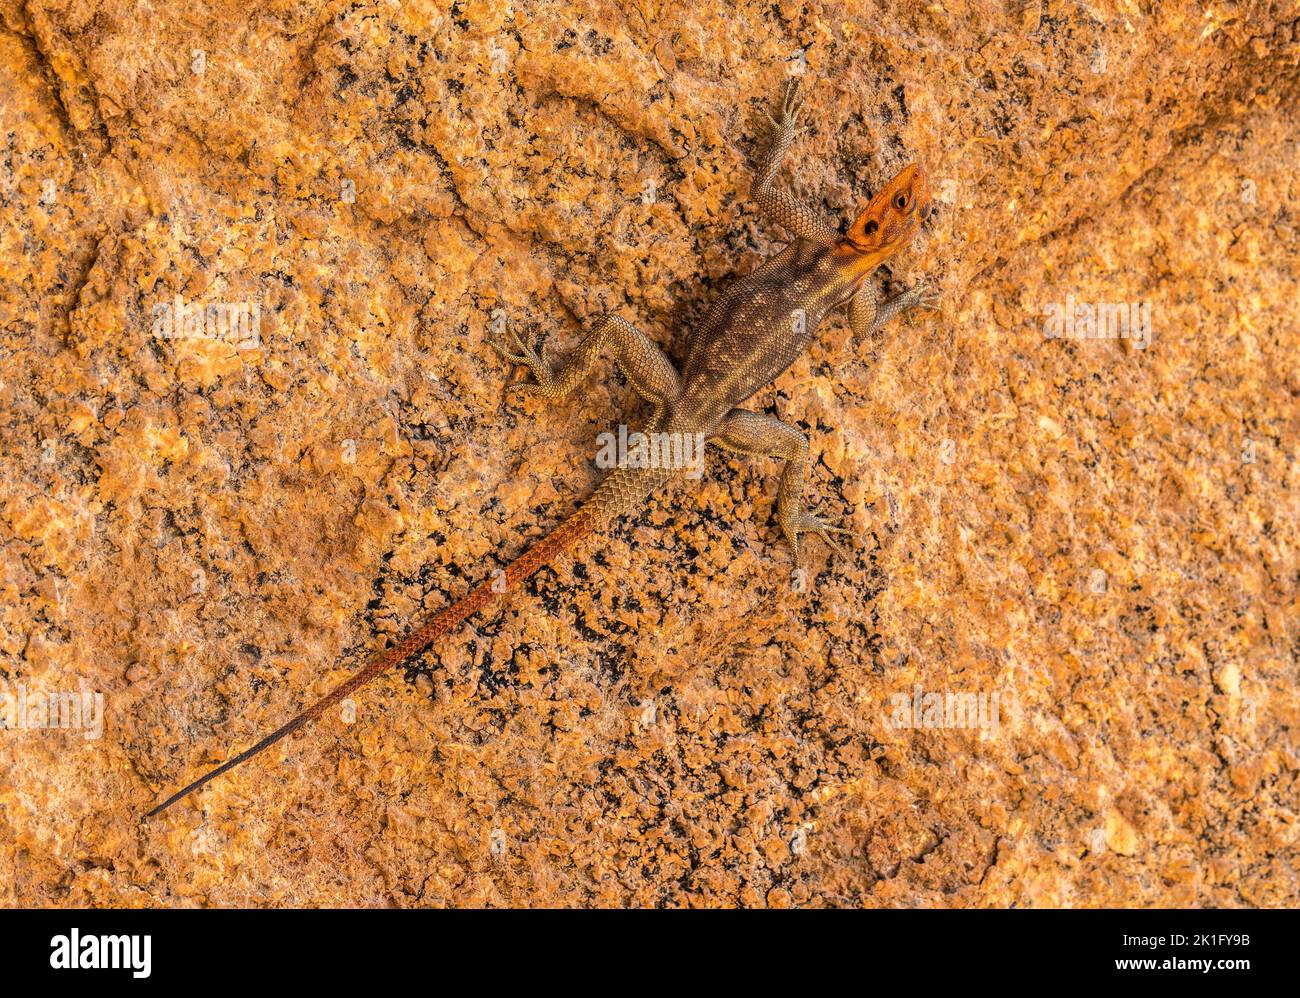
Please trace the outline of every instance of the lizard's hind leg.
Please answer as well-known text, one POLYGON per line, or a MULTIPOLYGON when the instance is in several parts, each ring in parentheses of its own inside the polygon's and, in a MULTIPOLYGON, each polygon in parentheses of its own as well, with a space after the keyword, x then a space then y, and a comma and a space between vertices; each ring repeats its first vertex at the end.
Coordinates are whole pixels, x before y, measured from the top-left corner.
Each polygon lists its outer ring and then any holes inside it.
POLYGON ((529 368, 535 380, 511 385, 552 401, 564 400, 586 378, 603 348, 610 345, 616 365, 635 390, 659 410, 678 399, 681 393, 681 379, 673 364, 659 346, 635 326, 616 315, 606 314, 598 319, 584 335, 577 347, 557 366, 553 366, 537 346, 524 342, 511 328, 511 335, 519 352, 514 354, 495 342, 491 345, 506 359, 529 368))
POLYGON ((710 440, 729 450, 750 455, 782 458, 786 461, 780 481, 777 502, 778 521, 792 549, 796 567, 799 562, 799 534, 807 532, 817 534, 840 555, 845 554, 830 534, 851 535, 852 531, 828 526, 818 517, 803 508, 801 500, 807 474, 808 440, 804 433, 772 416, 737 408, 730 411, 710 440))

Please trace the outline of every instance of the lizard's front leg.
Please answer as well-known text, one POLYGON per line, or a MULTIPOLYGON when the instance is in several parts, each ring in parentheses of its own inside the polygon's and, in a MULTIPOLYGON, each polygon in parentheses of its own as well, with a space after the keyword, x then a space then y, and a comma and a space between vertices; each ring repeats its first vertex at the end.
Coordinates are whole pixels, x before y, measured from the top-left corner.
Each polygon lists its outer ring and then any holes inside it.
POLYGON ((882 302, 882 292, 869 281, 865 281, 850 301, 848 317, 850 327, 857 337, 872 337, 884 324, 905 311, 914 307, 935 308, 939 302, 939 293, 925 281, 882 302))
POLYGON ((774 187, 775 176, 795 134, 798 109, 798 81, 792 80, 788 86, 779 121, 769 118, 774 132, 766 152, 759 158, 751 190, 751 195, 767 218, 784 227, 797 237, 823 245, 831 245, 837 241, 839 235, 813 209, 774 187))
POLYGON ((603 348, 610 345, 617 366, 638 394, 655 405, 657 410, 676 400, 681 395, 681 379, 673 364, 658 345, 632 324, 615 315, 605 314, 586 332, 576 349, 555 368, 547 359, 544 350, 539 351, 532 343, 526 343, 511 329, 511 335, 520 352, 512 353, 496 343, 492 344, 506 359, 529 368, 535 381, 518 383, 510 387, 524 389, 552 401, 563 400, 586 378, 603 348))
POLYGON ((807 475, 808 439, 804 433, 772 416, 735 408, 730 411, 710 440, 729 450, 750 455, 782 458, 786 460, 779 486, 777 504, 778 521, 792 548, 795 565, 799 563, 799 534, 806 532, 814 532, 842 556, 843 551, 829 535, 834 534, 849 535, 852 531, 828 526, 819 518, 802 507, 801 499, 807 475))

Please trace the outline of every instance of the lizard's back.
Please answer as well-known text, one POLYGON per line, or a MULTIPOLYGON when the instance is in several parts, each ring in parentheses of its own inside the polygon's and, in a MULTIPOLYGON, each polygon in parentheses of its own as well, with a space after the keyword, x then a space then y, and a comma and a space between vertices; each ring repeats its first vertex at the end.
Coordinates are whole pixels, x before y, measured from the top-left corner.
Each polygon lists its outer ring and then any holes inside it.
POLYGON ((684 371, 682 396, 674 409, 675 421, 707 430, 727 412, 779 376, 806 348, 809 338, 829 310, 845 302, 854 289, 837 268, 830 249, 798 239, 748 275, 734 282, 712 301, 699 328, 694 331, 684 371))

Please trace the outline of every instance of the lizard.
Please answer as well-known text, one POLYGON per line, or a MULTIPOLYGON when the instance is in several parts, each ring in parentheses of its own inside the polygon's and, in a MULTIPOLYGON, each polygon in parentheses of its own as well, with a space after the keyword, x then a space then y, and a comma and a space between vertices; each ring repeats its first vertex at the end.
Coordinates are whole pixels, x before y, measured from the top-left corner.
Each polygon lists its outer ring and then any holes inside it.
MULTIPOLYGON (((654 408, 646 429, 651 433, 691 435, 736 453, 784 460, 776 501, 777 519, 798 566, 801 534, 816 535, 843 554, 834 537, 852 532, 829 525, 803 506, 810 443, 803 431, 769 414, 743 408, 743 403, 786 370, 806 350, 818 325, 832 311, 847 306, 849 328, 859 338, 874 335, 883 324, 911 307, 937 305, 937 292, 923 282, 887 299, 868 279, 880 264, 908 245, 932 208, 925 173, 919 164, 908 165, 887 182, 842 234, 811 207, 775 185, 777 173, 797 132, 800 104, 798 80, 788 84, 777 120, 768 115, 773 137, 756 162, 750 193, 762 215, 795 236, 792 242, 712 300, 692 334, 681 372, 654 341, 629 321, 609 312, 594 321, 562 364, 552 365, 543 346, 509 329, 512 345, 489 341, 507 362, 528 368, 532 379, 511 384, 553 404, 570 397, 607 350, 632 388, 654 408)), ((429 616, 362 668, 277 730, 181 789, 144 815, 149 819, 304 726, 382 674, 408 661, 586 539, 596 537, 671 481, 680 470, 660 464, 652 467, 615 466, 574 513, 512 562, 496 578, 481 582, 460 599, 429 616)))

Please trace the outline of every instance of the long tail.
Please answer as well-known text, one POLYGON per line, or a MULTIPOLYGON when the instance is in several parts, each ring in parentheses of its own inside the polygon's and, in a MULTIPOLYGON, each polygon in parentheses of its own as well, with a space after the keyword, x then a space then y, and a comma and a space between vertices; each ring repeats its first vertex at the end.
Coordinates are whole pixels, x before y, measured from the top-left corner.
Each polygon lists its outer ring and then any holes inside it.
POLYGON ((581 540, 595 533, 611 515, 619 512, 635 495, 642 497, 663 479, 659 476, 633 476, 616 472, 609 476, 588 502, 549 534, 507 566, 503 586, 500 577, 481 583, 463 598, 433 615, 406 635, 401 641, 382 652, 371 663, 284 725, 254 745, 192 782, 147 813, 144 818, 153 817, 222 774, 241 764, 317 718, 324 712, 389 669, 402 663, 520 584, 581 540))

